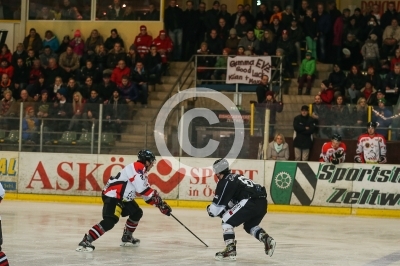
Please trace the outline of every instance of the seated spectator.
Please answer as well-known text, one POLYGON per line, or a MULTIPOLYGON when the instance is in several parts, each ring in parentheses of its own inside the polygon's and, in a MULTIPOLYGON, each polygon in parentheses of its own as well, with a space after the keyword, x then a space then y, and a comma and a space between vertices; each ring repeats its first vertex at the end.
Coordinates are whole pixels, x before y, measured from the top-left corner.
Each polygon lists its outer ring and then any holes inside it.
POLYGON ((120 94, 119 90, 115 89, 113 92, 113 95, 110 100, 108 105, 106 105, 105 112, 105 120, 106 118, 105 126, 109 128, 111 131, 116 133, 117 134, 116 139, 118 141, 122 140, 121 139, 122 128, 123 120, 126 119, 126 104, 120 94))
POLYGON ((121 101, 128 105, 128 109, 129 107, 128 119, 132 119, 133 118, 134 110, 134 106, 138 100, 141 100, 139 96, 140 96, 136 86, 130 81, 128 76, 123 76, 122 78, 122 82, 118 87, 118 89, 114 89, 113 95, 110 99, 110 105, 112 100, 115 96, 115 91, 118 91, 118 99, 120 94, 121 97, 121 101))
POLYGON ((335 97, 336 97, 340 94, 341 95, 345 95, 344 84, 345 86, 346 77, 344 72, 343 72, 338 64, 334 64, 333 66, 333 70, 330 74, 328 78, 329 83, 332 84, 333 89, 335 93, 335 97))
POLYGON ((273 34, 274 38, 275 36, 275 41, 277 41, 277 38, 282 35, 284 28, 281 24, 280 19, 275 16, 271 17, 273 18, 272 24, 270 24, 269 29, 273 34))
MULTIPOLYGON (((45 76, 45 71, 43 67, 42 67, 39 59, 38 59, 34 61, 33 66, 34 67, 30 68, 29 75, 29 84, 33 84, 37 81, 40 76, 45 76)), ((54 61, 55 63, 55 59, 51 59, 54 61)), ((49 85, 49 83, 46 84, 49 85)))
POLYGON ((269 23, 270 19, 272 15, 272 12, 268 10, 267 6, 265 4, 261 4, 259 7, 260 11, 258 12, 256 16, 256 20, 260 20, 264 23, 263 24, 264 29, 269 23))
POLYGON ((343 96, 339 95, 335 100, 335 103, 332 105, 330 113, 330 122, 333 127, 332 128, 332 134, 338 134, 344 136, 346 132, 346 127, 348 124, 348 119, 350 115, 348 107, 344 104, 344 101, 343 96))
POLYGON ((400 64, 396 64, 394 68, 394 71, 389 73, 386 77, 384 83, 385 91, 386 95, 385 97, 389 104, 390 105, 396 105, 399 97, 400 77, 400 64))
POLYGON ((25 62, 28 68, 32 67, 35 60, 39 59, 39 57, 36 57, 34 52, 31 48, 29 51, 28 49, 27 55, 26 62, 25 62))
POLYGON ((93 29, 90 36, 86 41, 85 44, 85 51, 89 53, 90 52, 94 53, 94 50, 95 52, 97 46, 105 44, 103 38, 99 33, 97 29, 93 29))
POLYGON ((61 90, 63 97, 64 95, 66 99, 70 98, 69 93, 69 92, 66 87, 63 83, 63 81, 61 77, 57 76, 54 80, 54 83, 49 86, 49 88, 48 92, 50 100, 56 100, 57 94, 60 90, 61 90))
POLYGON ((239 46, 243 46, 245 48, 245 52, 248 51, 249 51, 251 55, 253 55, 259 53, 260 48, 260 44, 258 39, 254 36, 254 33, 253 28, 246 33, 246 35, 240 40, 239 45, 239 46))
POLYGON ((372 122, 376 122, 378 126, 376 130, 376 133, 383 135, 387 140, 388 136, 388 128, 392 123, 392 118, 391 120, 392 112, 385 106, 386 102, 385 98, 381 98, 383 99, 378 100, 378 108, 374 107, 373 111, 372 122))
POLYGON ((84 82, 85 81, 87 77, 91 77, 93 80, 94 84, 96 84, 100 82, 101 80, 101 72, 97 70, 94 66, 92 61, 90 60, 86 60, 86 66, 82 67, 82 68, 79 75, 80 77, 80 82, 84 82))
POLYGON ((8 90, 12 91, 13 95, 17 96, 13 98, 19 98, 19 91, 14 89, 14 86, 11 80, 8 75, 8 74, 3 73, 1 76, 0 88, 1 90, 0 94, 1 96, 4 92, 4 91, 8 90))
POLYGON ((12 92, 9 90, 5 90, 2 94, 3 97, 0 102, 0 128, 3 129, 7 130, 11 129, 9 128, 12 123, 10 120, 11 117, 15 117, 15 114, 11 112, 13 109, 13 105, 15 104, 15 100, 12 96, 12 92))
POLYGON ((107 38, 104 44, 105 47, 108 52, 114 48, 115 48, 115 44, 118 43, 119 43, 121 48, 124 48, 124 43, 122 39, 118 34, 118 33, 117 29, 112 29, 111 32, 111 36, 107 38))
POLYGON ((65 71, 66 78, 67 77, 74 77, 79 74, 80 63, 79 56, 74 52, 72 47, 68 47, 66 51, 60 55, 59 62, 60 67, 65 71))
POLYGON ((61 136, 61 132, 67 131, 69 124, 69 120, 72 116, 72 107, 71 103, 67 101, 66 96, 67 98, 67 89, 65 88, 61 88, 57 91, 56 95, 56 99, 51 107, 49 107, 50 111, 50 117, 54 119, 55 120, 51 120, 50 127, 55 131, 60 133, 61 136))
POLYGON ((39 121, 36 117, 34 107, 30 106, 25 109, 25 116, 23 120, 22 121, 22 140, 27 144, 34 144, 38 142, 39 138, 39 130, 38 132, 39 126, 39 121))
POLYGON ((284 136, 281 133, 277 133, 275 136, 273 141, 268 144, 267 148, 267 152, 266 159, 269 160, 278 160, 287 161, 289 158, 289 147, 285 140, 284 136))
POLYGON ((397 63, 400 63, 400 49, 396 49, 395 53, 395 57, 392 58, 390 62, 390 71, 394 71, 394 68, 397 63))
POLYGON ((264 31, 263 22, 261 20, 257 20, 256 25, 254 29, 254 34, 256 38, 260 41, 261 41, 261 40, 264 35, 264 31))
POLYGON ((151 3, 149 5, 149 9, 144 16, 144 19, 142 20, 151 21, 159 21, 160 19, 160 13, 156 8, 155 4, 151 3))
POLYGON ((260 43, 260 54, 263 55, 270 55, 270 56, 275 54, 277 48, 277 44, 275 40, 274 35, 271 30, 267 29, 266 29, 264 33, 263 37, 260 43))
POLYGON ((45 6, 42 7, 40 12, 38 12, 36 19, 39 20, 55 20, 55 18, 54 13, 50 12, 50 11, 49 7, 45 5, 45 6))
POLYGON ((331 135, 330 130, 331 132, 330 128, 326 127, 326 126, 328 122, 328 117, 329 113, 328 111, 330 106, 326 105, 321 99, 320 95, 316 95, 314 98, 314 102, 312 105, 312 112, 311 116, 314 120, 315 130, 315 132, 318 137, 325 138, 330 135, 331 135))
POLYGON ((373 66, 369 66, 371 67, 368 67, 367 72, 366 79, 372 82, 373 86, 376 88, 383 88, 383 82, 381 76, 375 72, 375 68, 373 66))
POLYGON ((281 22, 283 26, 285 29, 289 29, 291 25, 291 22, 295 20, 296 18, 295 13, 294 15, 293 10, 291 6, 289 5, 287 5, 285 11, 282 12, 282 17, 281 22))
POLYGON ((354 35, 350 34, 348 34, 346 40, 344 41, 342 53, 342 69, 345 70, 350 70, 352 65, 359 65, 362 61, 362 56, 360 52, 360 48, 359 44, 355 39, 354 35))
POLYGON ((68 127, 68 131, 78 131, 82 129, 82 126, 80 126, 81 122, 82 116, 84 112, 85 101, 80 92, 74 92, 72 100, 72 117, 68 127))
POLYGON ((150 53, 145 56, 144 61, 144 65, 146 66, 147 72, 150 77, 154 74, 154 79, 157 84, 162 84, 161 78, 161 74, 162 68, 161 70, 162 64, 162 60, 161 55, 157 52, 157 48, 155 45, 151 45, 150 52, 150 53))
POLYGON ((142 59, 137 51, 136 47, 133 43, 130 47, 128 52, 126 56, 126 60, 127 66, 131 68, 132 67, 136 66, 136 62, 141 61, 143 61, 143 59, 142 59))
POLYGON ((113 49, 109 51, 107 62, 107 68, 114 69, 121 60, 123 60, 126 64, 127 59, 127 56, 125 51, 124 48, 122 48, 120 43, 116 42, 113 49))
POLYGON ((312 136, 314 132, 314 119, 309 116, 309 108, 306 104, 301 107, 301 114, 294 118, 293 125, 295 133, 293 139, 293 144, 295 152, 295 161, 308 161, 309 153, 310 149, 312 145, 312 136))
POLYGON ((107 15, 108 20, 121 20, 123 19, 123 15, 125 12, 125 5, 122 6, 120 0, 114 0, 112 5, 109 8, 107 15))
POLYGON ((367 98, 367 104, 370 106, 378 106, 378 101, 383 98, 385 98, 385 91, 382 89, 377 89, 376 92, 372 93, 369 98, 368 100, 367 98))
MULTIPOLYGON (((66 86, 67 90, 67 94, 66 98, 67 102, 73 102, 73 95, 77 92, 79 92, 82 97, 87 98, 89 97, 89 93, 85 93, 82 87, 76 82, 75 78, 71 78, 73 77, 69 78, 68 82, 66 86)), ((84 81, 83 82, 84 84, 84 81)))
MULTIPOLYGON (((363 98, 368 100, 372 94, 376 92, 373 82, 369 80, 366 80, 365 87, 360 90, 361 94, 363 98)), ((359 102, 358 100, 357 103, 359 102)))
POLYGON ((0 60, 0 75, 3 74, 7 74, 11 80, 14 76, 14 67, 9 63, 7 59, 4 58, 0 60))
POLYGON ((260 82, 256 88, 257 102, 258 103, 260 104, 263 103, 266 98, 267 92, 271 91, 269 81, 269 76, 267 75, 263 75, 260 81, 260 82))
POLYGON ((70 39, 69 35, 65 35, 63 38, 62 42, 61 43, 57 52, 57 54, 61 55, 63 53, 67 50, 68 47, 70 47, 70 39))
POLYGON ((235 27, 238 37, 242 38, 246 35, 249 30, 253 30, 253 29, 252 25, 247 22, 247 19, 245 15, 241 15, 239 21, 239 22, 235 27))
POLYGON ((231 54, 236 54, 237 50, 240 40, 236 33, 236 29, 235 28, 231 28, 229 33, 231 34, 229 36, 225 43, 225 47, 231 50, 231 54))
POLYGON ((33 27, 30 30, 30 34, 24 38, 23 44, 25 48, 27 51, 31 49, 35 52, 36 55, 39 55, 39 53, 42 48, 42 40, 40 36, 33 27))
POLYGON ((244 56, 245 54, 245 48, 242 46, 238 46, 237 52, 236 55, 244 56))
POLYGON ((140 28, 140 33, 136 36, 133 44, 134 44, 137 49, 138 52, 142 59, 143 58, 144 58, 146 54, 148 54, 150 49, 151 43, 152 45, 153 40, 152 36, 148 35, 147 31, 147 27, 145 25, 141 25, 140 28))
POLYGON ((29 82, 29 78, 30 72, 28 68, 25 65, 22 58, 21 60, 21 58, 17 60, 17 64, 14 70, 14 77, 13 81, 14 85, 14 88, 18 90, 21 89, 26 88, 29 82))
POLYGON ((95 123, 96 119, 100 119, 99 115, 100 105, 103 101, 98 95, 97 91, 93 88, 90 93, 90 98, 86 101, 82 117, 83 121, 83 126, 82 131, 89 131, 90 129, 91 124, 95 123))
POLYGON ((310 55, 312 55, 311 51, 308 50, 306 53, 306 58, 304 59, 303 60, 299 69, 299 73, 298 84, 299 82, 298 91, 298 95, 302 95, 303 88, 305 83, 307 83, 306 88, 306 95, 310 95, 311 91, 312 84, 315 77, 316 65, 315 59, 310 55))
POLYGON ((118 64, 114 69, 112 72, 111 78, 111 82, 112 81, 118 85, 120 85, 122 80, 122 77, 125 76, 130 76, 131 74, 131 70, 130 68, 126 66, 126 64, 124 60, 119 60, 118 64))
POLYGON ((18 43, 15 51, 12 56, 12 65, 15 67, 17 65, 17 61, 18 59, 22 59, 25 63, 28 56, 27 52, 24 49, 24 47, 22 43, 18 43))
MULTIPOLYGON (((222 41, 217 35, 217 31, 214 29, 213 28, 210 32, 209 36, 207 36, 207 40, 206 41, 209 52, 211 54, 219 55, 222 54, 223 45, 222 41)), ((214 57, 210 57, 210 60, 213 60, 214 65, 216 60, 214 57)))
POLYGON ((320 96, 323 103, 329 105, 332 103, 334 96, 334 91, 332 86, 333 85, 329 83, 329 80, 323 80, 321 84, 321 89, 319 93, 317 94, 320 96))
POLYGON ((200 56, 203 55, 208 55, 210 54, 208 48, 208 46, 206 42, 202 42, 201 44, 201 48, 197 51, 197 55, 199 55, 197 58, 197 78, 201 83, 201 80, 209 80, 211 76, 212 70, 206 68, 211 67, 214 65, 212 60, 209 60, 212 58, 209 56, 200 56))
POLYGON ((0 61, 4 59, 5 59, 10 63, 8 64, 12 64, 12 55, 7 45, 8 44, 3 44, 2 49, 1 47, 0 57, 0 61))
POLYGON ((75 54, 77 54, 79 58, 83 55, 85 51, 85 46, 83 38, 82 40, 81 32, 80 30, 76 30, 74 34, 74 38, 70 41, 70 46, 75 54))
POLYGON ((61 20, 62 13, 61 15, 61 10, 60 6, 58 2, 56 2, 53 4, 53 8, 51 9, 51 13, 53 13, 54 19, 57 20, 61 20))
MULTIPOLYGON (((344 37, 348 36, 349 34, 354 36, 354 39, 358 42, 360 42, 360 37, 362 34, 362 29, 361 25, 357 25, 354 17, 350 17, 346 27, 344 27, 343 34, 344 37)), ((370 34, 369 32, 368 36, 370 34)), ((366 37, 369 38, 369 36, 366 37)))
POLYGON ((384 31, 383 34, 382 57, 393 56, 396 48, 398 47, 398 44, 400 40, 400 27, 399 27, 397 19, 392 19, 391 24, 392 25, 387 26, 384 31))
POLYGON ((41 62, 41 66, 46 69, 48 67, 49 59, 51 58, 55 58, 53 59, 58 60, 58 55, 49 47, 51 46, 45 46, 43 53, 39 56, 40 62, 41 62))
POLYGON ((276 101, 274 97, 274 93, 271 91, 266 91, 266 96, 263 102, 262 103, 257 105, 257 109, 263 109, 260 116, 261 120, 261 122, 265 121, 265 109, 269 109, 270 111, 269 135, 274 135, 275 128, 276 122, 276 113, 278 113, 282 112, 283 108, 283 103, 280 101, 276 101))
POLYGON ((360 97, 357 102, 357 104, 353 110, 355 121, 354 125, 356 126, 355 130, 354 130, 356 134, 354 135, 358 135, 362 134, 367 124, 368 120, 368 107, 366 103, 367 102, 366 98, 362 97, 360 97))
POLYGON ((350 72, 349 73, 346 78, 345 86, 349 102, 355 104, 360 96, 361 96, 361 94, 360 90, 364 87, 366 78, 362 74, 359 69, 356 65, 353 65, 350 72))
POLYGON ((163 74, 166 71, 168 63, 168 60, 170 56, 173 49, 173 43, 171 39, 167 36, 166 37, 166 33, 164 30, 160 30, 159 35, 158 37, 153 40, 153 45, 155 45, 158 53, 161 55, 162 61, 162 70, 163 74))
POLYGON ((52 31, 48 30, 45 33, 45 35, 42 46, 43 47, 46 49, 47 45, 51 50, 51 51, 55 53, 59 48, 59 41, 57 37, 56 37, 52 31))
POLYGON ((361 49, 361 53, 364 59, 363 65, 363 69, 365 70, 370 66, 376 68, 380 67, 380 61, 379 48, 377 42, 377 37, 375 34, 371 34, 368 39, 362 47, 361 49))
POLYGON ((82 87, 81 88, 81 93, 84 98, 87 99, 90 97, 90 92, 94 90, 98 91, 97 90, 96 87, 93 83, 93 79, 90 76, 86 78, 84 83, 82 87))
POLYGON ((227 69, 226 71, 227 65, 228 55, 230 54, 230 50, 228 48, 224 48, 223 51, 222 56, 219 56, 215 65, 215 67, 222 68, 226 68, 224 69, 215 69, 212 75, 211 74, 211 79, 221 81, 225 81, 226 77, 227 69))
POLYGON ((113 91, 115 91, 117 88, 117 84, 112 81, 111 80, 111 75, 109 74, 103 74, 103 78, 101 83, 96 87, 98 87, 98 91, 100 98, 105 99, 103 100, 107 101, 110 99, 111 99, 113 91))
MULTIPOLYGON (((47 90, 47 87, 45 83, 45 80, 43 75, 39 76, 36 82, 27 87, 28 94, 32 97, 39 94, 44 90, 48 91, 47 90)), ((47 95, 48 97, 48 93, 46 91, 47 95)))
POLYGON ((301 45, 304 40, 305 40, 305 36, 302 28, 297 26, 297 22, 295 19, 291 21, 291 24, 288 30, 288 35, 290 36, 290 40, 293 44, 295 48, 297 57, 296 58, 297 65, 300 66, 301 62, 301 45))
POLYGON ((139 99, 142 105, 142 107, 147 108, 148 88, 147 84, 148 80, 148 75, 145 70, 142 62, 138 62, 137 61, 136 66, 132 72, 131 77, 132 75, 132 81, 134 82, 134 86, 138 92, 139 94, 139 99))
POLYGON ((105 69, 107 68, 108 55, 106 50, 105 49, 104 45, 97 45, 95 51, 94 60, 96 68, 101 72, 105 69))

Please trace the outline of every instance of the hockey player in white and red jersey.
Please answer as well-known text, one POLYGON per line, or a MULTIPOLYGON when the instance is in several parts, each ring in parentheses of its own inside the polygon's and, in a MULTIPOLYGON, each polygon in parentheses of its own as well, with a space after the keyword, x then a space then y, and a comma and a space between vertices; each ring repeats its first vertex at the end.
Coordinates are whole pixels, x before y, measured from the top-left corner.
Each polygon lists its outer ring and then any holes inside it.
POLYGON ((375 164, 377 163, 382 164, 386 163, 386 140, 384 136, 379 134, 375 133, 375 129, 377 126, 377 122, 370 122, 367 124, 368 132, 359 136, 357 144, 356 157, 355 155, 354 161, 357 163, 362 163, 375 164))
POLYGON ((335 164, 343 163, 345 161, 346 151, 346 146, 342 141, 342 136, 338 134, 334 134, 330 142, 326 142, 323 144, 320 156, 320 162, 323 162, 335 164))
POLYGON ((149 184, 147 174, 153 166, 156 160, 154 155, 151 151, 145 150, 141 150, 138 154, 138 161, 125 166, 116 176, 111 176, 102 192, 103 208, 102 214, 103 220, 91 228, 80 243, 76 251, 83 252, 91 252, 96 248, 91 244, 106 232, 112 229, 119 220, 120 216, 124 217, 128 216, 121 240, 121 246, 139 246, 140 240, 133 237, 132 234, 136 229, 143 214, 142 210, 135 201, 136 193, 140 194, 146 203, 158 207, 162 213, 169 216, 172 211, 170 207, 166 202, 162 200, 157 191, 152 189, 149 184))
MULTIPOLYGON (((5 254, 2 250, 2 246, 3 242, 2 232, 1 217, 0 218, 0 266, 9 266, 9 263, 7 258, 5 254)), ((1 183, 0 184, 0 203, 1 203, 5 196, 5 191, 1 183)))

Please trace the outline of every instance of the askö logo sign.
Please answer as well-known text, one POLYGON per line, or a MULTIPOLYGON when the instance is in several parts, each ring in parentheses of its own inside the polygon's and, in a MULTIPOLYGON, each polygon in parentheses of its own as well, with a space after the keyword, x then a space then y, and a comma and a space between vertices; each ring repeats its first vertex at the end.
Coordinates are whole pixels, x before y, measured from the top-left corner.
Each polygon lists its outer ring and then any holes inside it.
POLYGON ((391 206, 400 205, 400 193, 393 193, 381 192, 378 186, 385 186, 386 190, 394 187, 387 184, 400 183, 400 167, 394 167, 391 169, 383 169, 379 166, 372 166, 369 168, 345 168, 327 164, 319 164, 317 173, 315 173, 308 163, 284 162, 276 162, 271 183, 270 190, 271 198, 275 204, 291 204, 297 200, 302 206, 311 206, 316 193, 325 188, 331 189, 330 194, 326 196, 325 201, 328 204, 350 204, 391 206), (339 185, 346 186, 345 182, 355 182, 362 187, 359 191, 352 191, 339 185), (367 187, 374 183, 374 190, 367 187))

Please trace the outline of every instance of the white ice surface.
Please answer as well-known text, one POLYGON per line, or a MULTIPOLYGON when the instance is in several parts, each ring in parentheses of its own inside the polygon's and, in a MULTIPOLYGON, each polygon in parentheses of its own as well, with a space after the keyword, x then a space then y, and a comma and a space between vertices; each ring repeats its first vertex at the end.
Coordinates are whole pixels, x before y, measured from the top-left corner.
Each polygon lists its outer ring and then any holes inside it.
POLYGON ((261 243, 246 233, 241 226, 235 229, 238 255, 236 262, 216 262, 213 255, 224 248, 222 236, 221 222, 220 218, 210 218, 205 210, 173 208, 173 214, 210 246, 207 248, 171 217, 164 216, 156 208, 144 207, 144 215, 134 235, 141 240, 141 247, 119 247, 120 240, 126 218, 122 218, 116 226, 93 243, 97 249, 91 253, 78 253, 75 249, 85 233, 95 224, 101 220, 102 205, 28 202, 4 200, 0 205, 0 213, 2 217, 3 237, 4 242, 2 247, 12 266, 75 265, 226 265, 394 265, 400 265, 400 219, 391 219, 322 215, 268 213, 260 225, 278 242, 273 258, 266 256, 261 243))

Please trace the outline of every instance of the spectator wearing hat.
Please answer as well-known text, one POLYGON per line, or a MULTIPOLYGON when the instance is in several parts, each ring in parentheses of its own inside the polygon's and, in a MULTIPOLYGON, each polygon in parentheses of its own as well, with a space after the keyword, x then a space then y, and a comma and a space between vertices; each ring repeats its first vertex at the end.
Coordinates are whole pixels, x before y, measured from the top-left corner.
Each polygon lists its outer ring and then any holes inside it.
POLYGON ((123 6, 121 6, 121 1, 119 0, 114 0, 112 5, 110 9, 108 10, 107 15, 108 20, 123 20, 123 16, 125 12, 125 7, 123 6))
POLYGON ((313 56, 312 55, 311 51, 307 51, 306 53, 306 57, 302 62, 299 69, 298 88, 298 95, 302 95, 304 84, 306 84, 306 95, 310 95, 311 91, 312 84, 315 77, 316 65, 315 59, 311 57, 313 56))
POLYGON ((379 48, 377 42, 377 37, 375 34, 371 34, 368 39, 364 44, 361 49, 361 53, 364 59, 363 65, 363 69, 365 70, 370 66, 374 66, 372 67, 376 68, 380 67, 380 61, 379 48))
POLYGON ((85 50, 85 45, 81 35, 81 31, 77 29, 74 34, 74 38, 70 41, 70 45, 72 48, 74 53, 78 55, 79 59, 84 54, 85 50))
POLYGON ((97 86, 99 95, 103 100, 108 101, 111 99, 113 91, 115 91, 117 88, 117 84, 112 81, 111 80, 111 75, 107 73, 105 73, 102 78, 102 82, 97 86))
POLYGON ((316 19, 312 16, 313 14, 312 9, 307 9, 305 18, 304 19, 304 30, 306 38, 307 49, 311 51, 312 55, 312 56, 316 61, 317 57, 317 47, 316 42, 318 39, 318 35, 316 19))
POLYGON ((22 140, 27 144, 34 144, 38 142, 39 134, 38 136, 39 121, 36 117, 35 115, 35 111, 33 107, 34 106, 30 106, 25 109, 25 116, 23 120, 22 121, 22 140))
POLYGON ((147 28, 145 25, 141 25, 140 28, 140 33, 136 36, 133 44, 134 44, 137 49, 138 52, 142 59, 143 58, 144 58, 146 54, 148 54, 150 50, 150 45, 151 45, 153 40, 152 36, 148 35, 147 32, 147 28))
POLYGON ((400 77, 400 64, 396 64, 393 71, 388 74, 387 75, 384 81, 384 86, 386 95, 385 97, 387 101, 388 101, 390 105, 396 105, 399 97, 400 77))
MULTIPOLYGON (((162 73, 165 73, 168 67, 168 61, 170 57, 171 53, 173 49, 173 43, 171 39, 167 36, 165 31, 161 30, 158 37, 154 39, 152 45, 155 45, 157 52, 161 55, 162 63, 162 73)), ((187 45, 193 45, 193 53, 189 52, 192 48, 190 47, 185 47, 190 50, 186 50, 187 54, 185 55, 191 55, 187 59, 187 60, 194 54, 195 50, 195 41, 191 42, 193 43, 187 43, 187 45)))
POLYGON ((119 42, 116 42, 113 49, 109 51, 108 57, 107 60, 107 68, 112 69, 114 69, 121 60, 123 60, 126 64, 127 60, 127 55, 124 49, 119 42))
POLYGON ((226 40, 225 45, 226 48, 230 49, 231 53, 232 54, 236 54, 237 50, 240 40, 236 33, 236 29, 235 28, 231 28, 229 34, 230 32, 229 38, 226 40))
POLYGON ((40 36, 33 27, 32 29, 31 27, 29 35, 24 38, 23 44, 25 48, 25 50, 33 49, 36 55, 39 55, 39 53, 42 48, 42 40, 40 36))
POLYGON ((302 28, 298 27, 296 18, 291 21, 291 25, 288 29, 288 35, 290 36, 290 40, 293 44, 295 48, 297 57, 296 58, 297 65, 300 66, 301 62, 301 45, 305 38, 304 32, 302 28))
POLYGON ((367 104, 370 106, 378 106, 378 101, 383 98, 385 98, 385 91, 382 89, 377 88, 376 92, 375 92, 370 95, 369 99, 367 99, 367 104))
POLYGON ((391 24, 392 25, 387 26, 384 31, 382 39, 383 37, 382 53, 383 53, 382 57, 385 57, 394 55, 395 50, 398 46, 398 44, 400 40, 400 27, 399 27, 397 19, 392 19, 391 24))
POLYGON ((105 47, 107 51, 110 51, 115 48, 115 44, 118 43, 119 43, 121 48, 124 48, 124 43, 123 39, 119 36, 117 29, 115 29, 115 28, 111 30, 111 34, 110 37, 107 38, 104 44, 104 48, 105 47))
POLYGON ((181 60, 182 52, 182 43, 183 27, 184 23, 183 18, 184 18, 182 9, 177 6, 175 0, 169 0, 169 6, 165 9, 164 18, 164 26, 169 36, 173 42, 175 47, 173 51, 173 60, 177 61, 181 60))
POLYGON ((105 117, 106 121, 104 123, 105 129, 107 129, 115 133, 116 133, 116 140, 119 141, 121 140, 121 136, 122 130, 123 120, 127 119, 126 114, 126 103, 122 97, 121 98, 119 90, 114 90, 110 99, 109 104, 105 106, 105 117))
POLYGON ((235 27, 238 37, 243 38, 244 38, 249 30, 253 30, 253 28, 250 23, 249 24, 245 15, 241 15, 239 21, 239 22, 235 27))
POLYGON ((377 133, 383 135, 387 140, 388 136, 388 129, 392 122, 393 121, 391 117, 392 116, 392 112, 385 106, 386 102, 385 98, 382 98, 378 100, 378 108, 374 107, 373 109, 373 113, 372 120, 373 122, 377 123, 378 126, 376 130, 377 133))
POLYGON ((294 136, 293 143, 295 154, 295 161, 307 161, 309 157, 309 152, 311 148, 312 144, 312 136, 314 132, 314 119, 309 116, 309 108, 306 104, 301 107, 301 114, 295 117, 293 122, 294 132, 294 136))
MULTIPOLYGON (((186 1, 186 10, 182 12, 184 17, 183 34, 182 42, 183 46, 183 60, 189 60, 196 52, 196 44, 198 36, 196 35, 199 33, 200 23, 199 13, 193 8, 193 1, 186 1)), ((168 37, 171 44, 171 52, 172 50, 172 40, 168 37)), ((166 33, 167 32, 163 31, 165 41, 166 33)), ((158 38, 162 35, 160 30, 160 34, 158 38)), ((152 42, 155 44, 155 41, 152 42)), ((159 42, 161 41, 156 41, 159 42)))
POLYGON ((332 103, 334 96, 334 91, 332 85, 333 84, 330 84, 329 80, 323 80, 321 83, 321 89, 319 93, 317 94, 320 96, 323 103, 329 105, 332 103))
POLYGON ((252 55, 258 53, 259 53, 260 48, 259 41, 255 36, 254 34, 254 30, 252 29, 247 31, 246 36, 242 37, 239 43, 239 46, 243 46, 245 49, 245 51, 249 51, 252 55))

